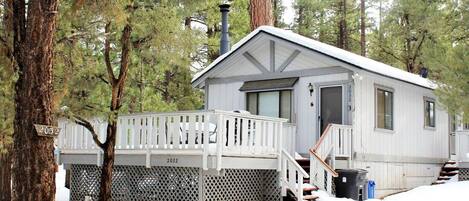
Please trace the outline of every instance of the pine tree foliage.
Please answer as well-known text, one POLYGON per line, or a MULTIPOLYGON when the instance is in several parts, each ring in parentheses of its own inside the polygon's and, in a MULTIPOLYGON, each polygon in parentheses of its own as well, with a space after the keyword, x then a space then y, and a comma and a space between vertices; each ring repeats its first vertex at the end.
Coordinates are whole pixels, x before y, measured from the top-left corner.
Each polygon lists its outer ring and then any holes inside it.
POLYGON ((295 20, 292 26, 294 31, 302 35, 325 43, 343 48, 356 53, 360 53, 360 10, 359 3, 355 0, 296 0, 294 6, 296 14, 295 20), (341 28, 341 22, 346 26, 341 28), (344 42, 339 42, 345 38, 347 39, 344 42), (343 33, 341 37, 341 29, 343 33))
MULTIPOLYGON (((106 5, 99 3, 86 3, 79 9, 72 3, 62 4, 61 27, 57 43, 57 65, 61 67, 56 70, 56 84, 60 86, 57 92, 57 101, 62 105, 89 116, 106 113, 110 97, 103 94, 110 94, 108 86, 109 80, 106 75, 105 59, 103 53, 103 46, 104 28, 107 21, 111 20, 111 38, 116 42, 111 44, 111 50, 119 50, 119 31, 125 22, 122 16, 129 16, 127 9, 134 9, 131 19, 133 31, 131 38, 132 47, 128 81, 126 85, 127 91, 121 111, 124 113, 131 112, 158 111, 171 111, 185 109, 198 109, 202 105, 201 93, 191 87, 190 82, 192 73, 190 67, 192 61, 190 56, 196 53, 197 48, 204 38, 199 30, 186 29, 182 24, 188 8, 183 5, 184 1, 178 2, 169 2, 135 1, 132 8, 125 6, 125 0, 121 7, 115 8, 116 4, 106 5), (102 12, 104 6, 110 6, 111 12, 102 12)), ((119 63, 119 51, 111 51, 111 64, 119 63)))

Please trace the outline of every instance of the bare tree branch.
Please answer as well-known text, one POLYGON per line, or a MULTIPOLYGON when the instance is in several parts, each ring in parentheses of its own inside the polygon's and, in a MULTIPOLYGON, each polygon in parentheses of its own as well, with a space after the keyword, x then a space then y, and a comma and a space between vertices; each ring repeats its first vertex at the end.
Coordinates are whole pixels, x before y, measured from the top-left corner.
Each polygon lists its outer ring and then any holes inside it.
POLYGON ((77 115, 73 114, 70 116, 72 117, 74 122, 84 127, 91 133, 93 140, 96 144, 98 146, 102 149, 104 149, 104 146, 102 142, 100 142, 98 135, 91 123, 85 119, 77 115))
POLYGON ((73 33, 69 35, 65 36, 58 40, 57 41, 56 43, 58 44, 66 41, 70 41, 75 39, 86 35, 88 33, 84 32, 77 32, 73 33))
POLYGON ((110 38, 109 40, 110 35, 108 34, 110 30, 109 31, 111 23, 110 22, 106 24, 105 29, 105 35, 104 49, 104 53, 105 63, 109 79, 110 83, 114 84, 116 81, 115 75, 114 75, 110 58, 110 38))
POLYGON ((404 63, 406 63, 402 61, 402 59, 397 56, 393 53, 387 50, 385 47, 381 46, 380 45, 380 49, 385 53, 399 61, 404 63))
POLYGON ((427 31, 424 31, 422 37, 422 38, 417 45, 417 47, 416 47, 413 55, 412 62, 415 62, 416 59, 419 54, 420 51, 423 43, 424 43, 425 39, 426 39, 427 31))

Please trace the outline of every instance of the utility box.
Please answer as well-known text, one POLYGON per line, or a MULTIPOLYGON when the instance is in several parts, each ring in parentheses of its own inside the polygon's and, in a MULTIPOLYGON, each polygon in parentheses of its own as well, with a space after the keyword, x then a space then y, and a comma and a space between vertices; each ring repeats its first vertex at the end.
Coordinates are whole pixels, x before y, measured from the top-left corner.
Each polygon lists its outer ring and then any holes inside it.
POLYGON ((366 200, 368 196, 367 189, 368 182, 366 177, 367 171, 362 169, 339 169, 335 171, 338 173, 338 177, 334 178, 334 182, 336 189, 336 197, 341 198, 349 198, 354 200, 361 201, 366 200))

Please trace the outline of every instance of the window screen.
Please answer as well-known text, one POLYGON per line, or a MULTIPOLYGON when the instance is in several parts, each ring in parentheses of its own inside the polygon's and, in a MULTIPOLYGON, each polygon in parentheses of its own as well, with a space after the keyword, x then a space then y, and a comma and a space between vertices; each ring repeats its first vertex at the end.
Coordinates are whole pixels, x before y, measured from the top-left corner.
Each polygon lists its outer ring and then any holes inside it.
POLYGON ((425 127, 430 127, 434 128, 435 126, 435 102, 431 100, 425 100, 424 103, 424 119, 425 127))
POLYGON ((376 90, 376 126, 377 128, 393 130, 393 92, 384 89, 378 88, 376 90))
POLYGON ((282 90, 280 91, 256 92, 251 92, 247 93, 247 110, 252 114, 260 115, 264 116, 277 117, 285 118, 291 120, 292 100, 292 94, 291 90, 282 90))

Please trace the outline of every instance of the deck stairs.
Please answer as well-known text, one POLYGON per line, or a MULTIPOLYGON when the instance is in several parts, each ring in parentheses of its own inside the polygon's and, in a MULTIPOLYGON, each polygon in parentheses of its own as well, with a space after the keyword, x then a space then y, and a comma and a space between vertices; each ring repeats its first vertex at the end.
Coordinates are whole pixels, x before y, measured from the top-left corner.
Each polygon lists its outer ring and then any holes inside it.
MULTIPOLYGON (((315 195, 312 193, 320 189, 319 188, 311 183, 309 178, 303 178, 302 193, 302 200, 305 201, 314 201, 319 197, 315 195)), ((296 158, 295 160, 298 165, 306 172, 310 172, 310 159, 304 158, 296 158)), ((287 189, 287 194, 288 195, 284 196, 283 201, 298 201, 297 197, 293 192, 294 189, 287 189)), ((298 178, 295 179, 298 180, 298 178)))
POLYGON ((436 181, 431 184, 434 185, 435 185, 447 183, 452 181, 456 181, 458 180, 459 168, 456 161, 452 160, 448 160, 450 161, 445 162, 441 169, 440 173, 436 181))
POLYGON ((286 153, 281 157, 285 162, 282 163, 282 170, 286 170, 283 174, 283 180, 289 182, 285 182, 284 197, 284 201, 295 200, 316 200, 318 197, 312 192, 319 190, 323 190, 332 195, 332 183, 333 177, 339 176, 335 170, 335 158, 350 158, 351 154, 351 142, 352 130, 351 126, 345 125, 329 124, 315 145, 309 150, 310 154, 309 158, 304 158, 295 156, 295 159, 286 153), (288 163, 286 168, 283 163, 288 163))

